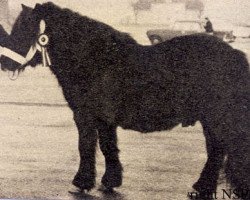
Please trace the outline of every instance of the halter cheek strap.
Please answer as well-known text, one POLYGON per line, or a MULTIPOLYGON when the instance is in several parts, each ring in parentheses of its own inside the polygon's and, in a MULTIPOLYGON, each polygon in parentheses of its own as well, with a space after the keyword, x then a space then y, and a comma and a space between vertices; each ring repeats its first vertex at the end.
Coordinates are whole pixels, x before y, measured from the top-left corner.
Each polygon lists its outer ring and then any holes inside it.
POLYGON ((37 51, 40 51, 42 55, 43 65, 44 66, 49 66, 51 65, 51 61, 46 47, 48 45, 49 39, 47 35, 45 34, 44 34, 46 26, 46 24, 44 20, 41 20, 40 23, 39 32, 39 36, 37 42, 33 45, 30 48, 26 56, 27 57, 24 57, 21 55, 5 47, 0 46, 0 56, 3 55, 21 64, 22 65, 26 64, 30 61, 31 61, 37 51))

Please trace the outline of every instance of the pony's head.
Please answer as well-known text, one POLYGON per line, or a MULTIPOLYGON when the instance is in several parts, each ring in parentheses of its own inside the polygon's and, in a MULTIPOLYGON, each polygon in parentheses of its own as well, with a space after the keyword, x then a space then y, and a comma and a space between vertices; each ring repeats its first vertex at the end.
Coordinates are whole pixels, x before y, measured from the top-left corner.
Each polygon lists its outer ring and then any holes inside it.
POLYGON ((34 67, 39 63, 41 63, 41 57, 40 53, 36 50, 39 49, 38 41, 41 34, 44 34, 40 31, 41 25, 44 30, 44 24, 39 25, 43 17, 41 12, 38 11, 41 5, 37 4, 35 8, 33 9, 22 4, 22 10, 14 24, 11 33, 8 38, 4 43, 4 47, 1 53, 2 55, 0 59, 1 65, 3 69, 7 69, 13 71, 18 70, 22 70, 29 65, 34 67))
POLYGON ((6 51, 2 56, 0 61, 4 67, 5 66, 12 70, 23 70, 27 65, 36 66, 39 64, 50 65, 49 55, 53 58, 51 68, 53 72, 60 74, 63 67, 68 72, 72 65, 78 66, 89 66, 89 63, 96 63, 96 57, 97 55, 100 62, 116 59, 124 59, 126 52, 123 51, 124 47, 129 44, 132 46, 136 44, 136 41, 132 39, 129 35, 115 31, 112 27, 83 16, 68 9, 63 9, 49 2, 50 3, 38 4, 37 3, 34 9, 23 5, 22 11, 21 12, 14 24, 5 49, 6 51), (60 70, 56 67, 56 66, 60 66, 60 70))
MULTIPOLYGON (((2 52, 4 45, 5 47, 8 39, 8 34, 5 30, 1 24, 0 26, 0 53, 1 55, 1 50, 2 52)), ((1 67, 2 70, 5 70, 6 68, 1 67)))
POLYGON ((0 26, 0 45, 3 46, 5 45, 8 38, 8 34, 5 30, 1 24, 0 26))

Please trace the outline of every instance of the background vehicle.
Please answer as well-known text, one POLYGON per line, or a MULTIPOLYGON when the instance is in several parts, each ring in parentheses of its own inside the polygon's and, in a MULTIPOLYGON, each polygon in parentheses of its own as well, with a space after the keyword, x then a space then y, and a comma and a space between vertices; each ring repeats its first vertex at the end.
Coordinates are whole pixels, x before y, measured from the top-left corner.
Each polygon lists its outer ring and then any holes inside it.
MULTIPOLYGON (((182 20, 184 21, 176 21, 172 27, 173 28, 167 29, 152 29, 147 31, 146 33, 149 39, 152 44, 156 44, 173 38, 178 36, 187 35, 198 33, 206 33, 204 28, 204 24, 200 21, 190 20, 191 21, 186 20, 182 20)), ((213 34, 214 35, 223 40, 227 42, 232 42, 237 38, 233 35, 233 31, 214 31, 213 34)))

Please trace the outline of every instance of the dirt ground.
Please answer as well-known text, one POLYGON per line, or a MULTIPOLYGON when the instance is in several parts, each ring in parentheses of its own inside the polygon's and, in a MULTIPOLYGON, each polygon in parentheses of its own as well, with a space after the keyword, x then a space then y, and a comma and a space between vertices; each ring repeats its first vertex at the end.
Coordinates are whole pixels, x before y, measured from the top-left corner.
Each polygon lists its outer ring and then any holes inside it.
MULTIPOLYGON (((121 151, 120 157, 124 167, 124 179, 123 186, 117 189, 114 194, 105 194, 98 190, 104 169, 104 159, 98 147, 97 150, 97 186, 89 194, 83 195, 68 193, 76 190, 71 182, 78 168, 79 158, 77 147, 78 139, 76 127, 73 121, 72 112, 67 106, 57 82, 51 73, 47 68, 39 67, 35 69, 28 69, 15 81, 9 80, 6 72, 0 72, 0 120, 1 124, 0 147, 0 198, 45 199, 80 199, 99 200, 104 199, 135 200, 151 200, 158 199, 185 200, 188 192, 192 191, 191 186, 198 178, 206 159, 206 155, 201 126, 198 122, 194 127, 185 128, 177 127, 171 131, 166 131, 148 134, 143 134, 129 130, 118 129, 119 146, 121 151)), ((249 53, 250 42, 238 40, 233 46, 249 53)), ((219 185, 222 189, 225 184, 219 185)))

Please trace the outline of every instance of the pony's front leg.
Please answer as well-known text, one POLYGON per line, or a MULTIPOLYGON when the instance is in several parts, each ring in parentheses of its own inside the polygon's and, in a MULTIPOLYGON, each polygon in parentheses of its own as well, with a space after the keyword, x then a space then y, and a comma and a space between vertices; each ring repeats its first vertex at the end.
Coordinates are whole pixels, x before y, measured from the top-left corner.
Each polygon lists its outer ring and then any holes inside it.
POLYGON ((83 116, 77 115, 75 114, 74 118, 78 129, 79 135, 79 142, 80 164, 79 169, 78 171, 74 178, 73 182, 72 183, 81 190, 91 190, 95 185, 96 170, 95 167, 95 158, 97 139, 97 132, 93 124, 85 121, 83 116))
POLYGON ((122 166, 119 159, 119 150, 117 146, 117 139, 116 126, 110 125, 104 122, 100 122, 98 129, 99 141, 100 147, 103 154, 105 158, 105 164, 106 168, 105 173, 102 178, 102 183, 106 188, 107 189, 112 189, 112 188, 121 186, 122 182, 122 166))

